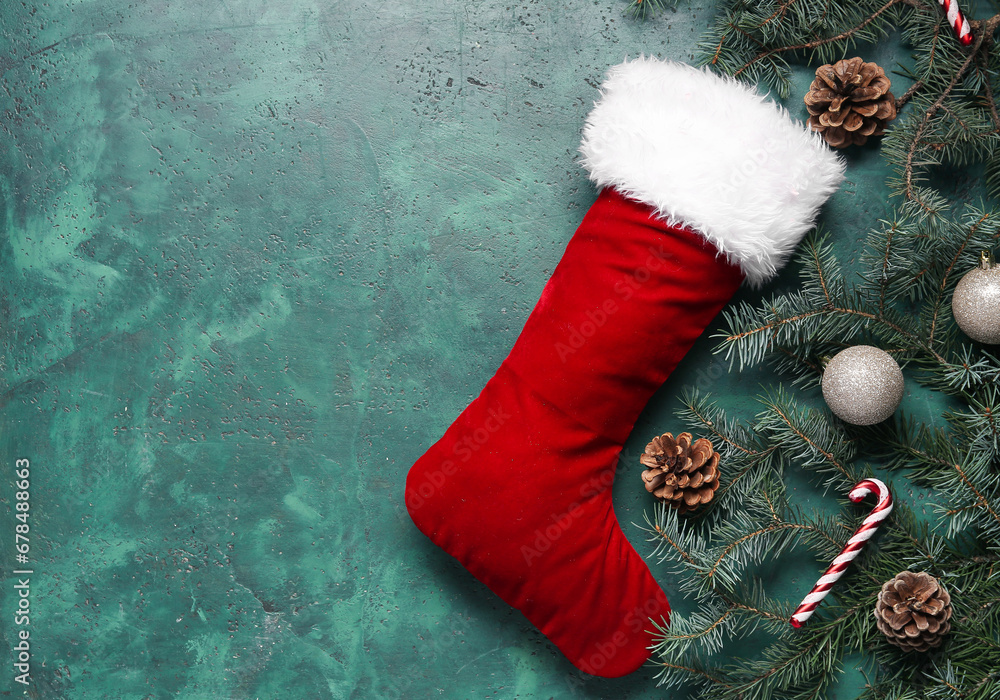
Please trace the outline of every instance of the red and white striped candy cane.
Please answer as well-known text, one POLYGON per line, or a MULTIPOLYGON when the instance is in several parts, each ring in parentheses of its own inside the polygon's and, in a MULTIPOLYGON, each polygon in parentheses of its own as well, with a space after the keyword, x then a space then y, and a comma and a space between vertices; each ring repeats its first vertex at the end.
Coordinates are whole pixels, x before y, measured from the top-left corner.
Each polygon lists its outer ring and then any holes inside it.
POLYGON ((939 4, 944 8, 949 22, 952 26, 961 44, 967 46, 971 44, 973 40, 970 26, 968 21, 959 9, 957 0, 938 0, 939 4))
POLYGON ((878 493, 878 503, 827 570, 797 608, 789 622, 798 629, 813 613, 815 609, 859 553, 881 523, 891 513, 893 506, 892 494, 888 486, 880 480, 872 478, 860 481, 849 494, 849 499, 856 503, 862 501, 868 494, 878 493))

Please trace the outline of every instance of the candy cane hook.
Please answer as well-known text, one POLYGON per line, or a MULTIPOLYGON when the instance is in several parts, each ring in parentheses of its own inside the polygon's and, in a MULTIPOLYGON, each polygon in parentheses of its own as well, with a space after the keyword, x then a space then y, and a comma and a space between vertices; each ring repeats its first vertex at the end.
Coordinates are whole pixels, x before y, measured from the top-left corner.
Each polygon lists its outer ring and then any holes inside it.
POLYGON ((878 503, 851 538, 843 549, 806 597, 802 601, 790 619, 792 626, 799 628, 812 615, 815 609, 859 553, 881 523, 891 513, 893 506, 892 494, 888 486, 880 480, 872 478, 860 481, 849 494, 849 499, 856 503, 862 501, 868 494, 878 493, 878 503))
POLYGON ((948 20, 961 44, 967 46, 973 42, 973 37, 969 23, 959 8, 957 0, 937 0, 945 11, 948 20))

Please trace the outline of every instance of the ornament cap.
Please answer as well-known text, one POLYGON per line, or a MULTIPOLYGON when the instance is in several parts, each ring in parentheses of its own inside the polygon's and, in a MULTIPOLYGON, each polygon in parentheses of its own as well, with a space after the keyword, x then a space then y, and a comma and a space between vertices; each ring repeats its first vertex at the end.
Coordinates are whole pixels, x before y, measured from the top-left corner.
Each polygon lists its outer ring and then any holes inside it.
POLYGON ((994 257, 992 252, 988 250, 982 250, 980 256, 980 267, 985 270, 987 270, 995 266, 995 262, 994 257))

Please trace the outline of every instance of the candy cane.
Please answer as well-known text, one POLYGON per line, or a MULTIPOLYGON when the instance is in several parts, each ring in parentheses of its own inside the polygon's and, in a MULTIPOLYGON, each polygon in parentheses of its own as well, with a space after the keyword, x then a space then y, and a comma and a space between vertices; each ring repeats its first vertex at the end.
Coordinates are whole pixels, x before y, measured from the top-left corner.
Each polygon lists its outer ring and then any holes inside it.
POLYGON ((830 566, 810 592, 802 601, 790 619, 792 626, 799 628, 812 615, 815 609, 849 565, 853 561, 881 523, 892 512, 893 504, 891 491, 882 481, 873 478, 860 481, 849 494, 849 499, 856 503, 862 501, 864 497, 872 493, 878 493, 878 503, 830 566))
POLYGON ((968 20, 967 20, 959 9, 957 0, 938 0, 939 4, 944 8, 949 22, 952 26, 961 44, 968 46, 973 42, 973 38, 968 20))

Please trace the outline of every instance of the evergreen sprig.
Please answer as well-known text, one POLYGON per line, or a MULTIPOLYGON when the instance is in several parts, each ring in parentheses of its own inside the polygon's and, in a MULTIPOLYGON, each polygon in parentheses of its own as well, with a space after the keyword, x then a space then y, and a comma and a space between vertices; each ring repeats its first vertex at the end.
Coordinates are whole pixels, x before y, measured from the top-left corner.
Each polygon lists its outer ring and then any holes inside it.
POLYGON ((912 102, 911 107, 897 120, 882 144, 883 153, 893 168, 892 189, 930 215, 936 214, 943 202, 926 184, 928 169, 944 164, 964 167, 976 164, 986 164, 991 196, 1000 184, 1000 112, 996 102, 998 54, 994 38, 1000 15, 971 23, 975 42, 969 48, 958 44, 943 12, 935 0, 860 0, 856 2, 809 0, 774 0, 767 2, 740 0, 728 3, 699 44, 703 63, 718 71, 773 90, 783 99, 791 95, 791 60, 816 65, 838 61, 859 45, 879 42, 898 29, 912 53, 896 72, 913 78, 913 86, 897 98, 898 108, 912 102))
POLYGON ((702 517, 686 519, 662 504, 646 515, 646 532, 657 558, 680 578, 680 589, 694 599, 698 613, 673 616, 670 627, 661 630, 654 657, 660 683, 705 698, 826 698, 851 653, 864 654, 867 683, 859 697, 876 699, 1000 698, 1000 355, 962 336, 951 317, 950 299, 958 281, 1000 237, 1000 216, 993 199, 1000 190, 1000 118, 995 97, 1000 89, 1000 52, 994 39, 1000 16, 973 22, 974 43, 961 47, 935 0, 730 0, 700 43, 702 64, 789 97, 793 64, 828 64, 896 32, 910 50, 893 72, 913 82, 896 100, 900 113, 881 142, 895 204, 890 216, 874 223, 858 259, 861 273, 845 271, 831 237, 820 230, 803 242, 796 258, 802 284, 755 304, 743 303, 726 310, 716 350, 738 369, 767 363, 792 386, 773 388, 759 399, 760 412, 748 420, 736 420, 698 392, 685 393, 679 415, 693 432, 712 438, 726 464, 718 493, 702 517), (896 482, 927 489, 934 517, 918 516, 901 497, 876 537, 801 631, 787 624, 796 602, 769 597, 755 572, 788 552, 815 556, 817 574, 835 557, 868 511, 845 504, 835 516, 801 511, 787 496, 783 473, 791 464, 840 497, 875 467, 900 474, 896 482), (949 408, 929 425, 899 411, 889 422, 866 428, 845 425, 817 402, 798 398, 799 391, 819 384, 826 359, 856 343, 882 347, 903 365, 908 377, 939 393, 949 408), (904 568, 930 572, 948 588, 954 608, 951 632, 941 647, 924 654, 905 653, 887 643, 875 626, 873 610, 881 585, 904 568), (934 184, 945 166, 981 173, 983 203, 967 193, 944 192, 934 184), (725 654, 732 640, 758 641, 760 653, 748 659, 725 654))
POLYGON ((946 527, 931 527, 900 500, 879 532, 877 545, 865 549, 804 629, 794 630, 788 622, 796 601, 769 598, 754 569, 793 549, 813 554, 819 571, 835 557, 868 511, 845 508, 836 516, 802 512, 789 502, 781 474, 786 463, 813 473, 838 489, 870 474, 870 466, 858 466, 852 445, 863 440, 825 412, 806 408, 781 391, 761 399, 762 411, 748 424, 732 422, 707 397, 694 392, 684 395, 682 415, 696 419, 693 429, 719 437, 727 453, 727 468, 717 496, 703 519, 684 519, 669 507, 658 505, 644 527, 659 559, 680 576, 682 591, 696 600, 699 612, 686 616, 674 614, 670 628, 662 630, 655 651, 659 682, 669 688, 687 688, 701 698, 753 698, 826 697, 848 653, 872 654, 880 669, 861 697, 908 697, 910 691, 936 697, 929 689, 937 677, 970 683, 968 698, 1000 689, 991 669, 1000 668, 1000 518, 996 450, 969 459, 947 430, 920 426, 907 428, 906 419, 884 428, 878 439, 890 437, 897 462, 885 466, 908 469, 913 481, 933 488, 940 507, 950 504, 946 527), (875 627, 872 613, 881 584, 906 567, 928 571, 946 584, 955 608, 952 631, 942 648, 927 654, 906 654, 886 644, 875 627), (734 659, 723 656, 727 642, 748 637, 758 638, 764 651, 753 659, 734 659))
POLYGON ((635 17, 644 19, 668 8, 676 5, 677 0, 630 0, 627 10, 629 14, 635 17))

